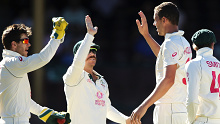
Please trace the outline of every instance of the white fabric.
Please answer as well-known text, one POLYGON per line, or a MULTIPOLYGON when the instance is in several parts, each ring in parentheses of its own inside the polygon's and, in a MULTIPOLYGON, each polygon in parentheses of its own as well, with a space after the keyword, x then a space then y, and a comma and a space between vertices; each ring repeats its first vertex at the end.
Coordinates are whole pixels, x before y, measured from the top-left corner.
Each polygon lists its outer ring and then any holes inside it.
POLYGON ((43 66, 49 62, 55 54, 56 50, 57 50, 59 45, 60 45, 60 40, 55 40, 51 39, 45 47, 38 54, 34 54, 30 56, 26 57, 20 55, 19 53, 8 50, 3 49, 3 59, 0 64, 0 116, 3 117, 26 117, 30 118, 30 112, 34 112, 33 113, 38 115, 41 111, 43 108, 39 105, 34 102, 31 98, 31 90, 27 73, 35 70, 43 66))
POLYGON ((198 117, 194 123, 192 124, 220 124, 220 119, 215 119, 204 117, 198 117))
POLYGON ((165 95, 157 101, 156 100, 155 104, 164 103, 181 103, 185 102, 186 96, 186 86, 183 82, 186 77, 185 70, 184 71, 185 65, 185 63, 190 60, 191 60, 192 56, 192 53, 190 45, 186 39, 182 36, 184 33, 184 32, 179 30, 178 32, 170 33, 172 34, 167 33, 165 36, 165 40, 161 46, 159 53, 157 58, 155 72, 156 70, 156 78, 157 86, 159 85, 161 81, 165 76, 165 70, 166 66, 171 65, 177 64, 178 67, 176 71, 175 80, 173 85, 165 95))
POLYGON ((167 103, 165 104, 156 104, 154 111, 153 118, 153 120, 154 124, 185 124, 185 122, 187 118, 186 108, 184 104, 167 103))
POLYGON ((220 88, 219 89, 220 79, 220 63, 213 55, 213 50, 207 47, 198 50, 196 58, 187 63, 186 68, 187 73, 188 77, 187 82, 188 82, 187 89, 188 94, 187 95, 187 104, 188 118, 189 118, 188 122, 190 123, 194 121, 196 116, 208 117, 211 118, 216 119, 220 119, 220 96, 219 92, 220 88), (198 107, 195 105, 198 104, 198 107))
POLYGON ((1 124, 31 124, 29 122, 29 118, 27 117, 8 117, 4 118, 1 118, 0 123, 1 124))
POLYGON ((94 38, 92 35, 88 34, 87 33, 75 56, 72 64, 68 69, 66 73, 63 77, 64 83, 65 83, 65 87, 64 89, 66 97, 67 103, 67 110, 70 114, 71 122, 71 124, 106 124, 106 118, 107 118, 118 123, 122 123, 125 124, 125 120, 127 117, 115 109, 111 104, 109 97, 109 92, 107 83, 101 75, 94 71, 93 72, 100 77, 100 78, 95 81, 97 82, 92 82, 94 81, 90 79, 89 75, 90 74, 83 70, 85 65, 85 60, 89 52, 90 46, 91 45, 94 38))

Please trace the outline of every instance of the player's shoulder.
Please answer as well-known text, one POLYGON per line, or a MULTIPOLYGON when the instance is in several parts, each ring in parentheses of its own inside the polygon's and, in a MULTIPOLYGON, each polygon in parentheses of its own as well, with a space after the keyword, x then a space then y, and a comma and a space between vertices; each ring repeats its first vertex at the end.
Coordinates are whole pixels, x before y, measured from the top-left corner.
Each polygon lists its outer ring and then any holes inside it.
POLYGON ((186 68, 192 67, 196 67, 200 65, 202 58, 201 56, 197 56, 197 57, 193 59, 186 63, 186 68))

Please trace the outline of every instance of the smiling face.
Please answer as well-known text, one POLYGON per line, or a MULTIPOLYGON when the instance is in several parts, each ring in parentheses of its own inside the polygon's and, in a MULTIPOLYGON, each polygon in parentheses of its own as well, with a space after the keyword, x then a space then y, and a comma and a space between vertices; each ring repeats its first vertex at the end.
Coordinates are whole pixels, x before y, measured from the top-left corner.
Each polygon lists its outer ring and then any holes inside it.
MULTIPOLYGON (((27 57, 28 56, 28 52, 29 48, 31 45, 30 43, 25 44, 24 42, 23 44, 23 41, 18 42, 20 43, 14 42, 15 43, 11 45, 14 45, 14 50, 12 50, 18 53, 23 56, 27 57)), ((20 39, 28 38, 28 36, 27 35, 23 33, 23 35, 22 33, 20 39)))

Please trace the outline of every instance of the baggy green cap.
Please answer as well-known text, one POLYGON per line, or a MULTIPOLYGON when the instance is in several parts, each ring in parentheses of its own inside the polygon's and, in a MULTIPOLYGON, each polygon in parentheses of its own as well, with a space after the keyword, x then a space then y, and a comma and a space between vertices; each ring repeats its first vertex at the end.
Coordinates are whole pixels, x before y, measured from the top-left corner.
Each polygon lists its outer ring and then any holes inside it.
MULTIPOLYGON (((78 42, 77 42, 73 48, 73 51, 74 55, 75 55, 83 40, 82 40, 78 42)), ((90 50, 91 49, 95 49, 96 51, 100 49, 100 46, 94 43, 92 43, 91 46, 90 50)))
POLYGON ((215 34, 211 31, 207 29, 202 29, 200 30, 199 30, 195 33, 194 34, 191 39, 193 43, 197 46, 207 46, 214 42, 214 43, 218 42, 216 40, 215 34))

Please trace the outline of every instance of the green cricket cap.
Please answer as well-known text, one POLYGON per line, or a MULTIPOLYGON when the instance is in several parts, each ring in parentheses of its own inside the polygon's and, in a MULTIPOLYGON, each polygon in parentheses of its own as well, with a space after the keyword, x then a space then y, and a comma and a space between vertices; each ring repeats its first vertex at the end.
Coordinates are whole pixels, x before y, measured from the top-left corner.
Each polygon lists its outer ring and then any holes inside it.
MULTIPOLYGON (((81 44, 83 40, 82 40, 78 42, 74 45, 73 50, 74 55, 75 55, 81 44)), ((96 51, 100 49, 100 46, 94 43, 92 43, 90 49, 92 49, 96 50, 96 51)))
POLYGON ((195 33, 194 34, 191 39, 193 43, 197 46, 207 46, 214 42, 214 43, 218 42, 216 40, 215 34, 211 31, 207 29, 202 29, 200 30, 199 30, 195 33))

